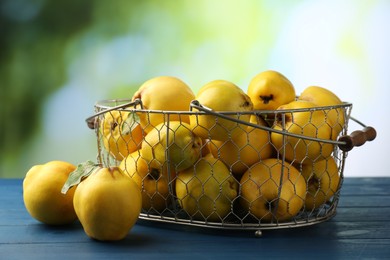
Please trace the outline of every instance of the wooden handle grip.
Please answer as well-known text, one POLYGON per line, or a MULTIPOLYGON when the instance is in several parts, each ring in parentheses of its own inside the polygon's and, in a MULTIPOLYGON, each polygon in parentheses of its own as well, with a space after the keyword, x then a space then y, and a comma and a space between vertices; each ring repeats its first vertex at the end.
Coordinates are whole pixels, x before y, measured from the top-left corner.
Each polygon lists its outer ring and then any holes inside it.
POLYGON ((346 143, 344 144, 340 144, 338 145, 340 149, 346 152, 351 150, 354 148, 352 147, 357 147, 363 145, 365 142, 374 140, 376 137, 376 130, 372 127, 369 126, 365 127, 361 130, 357 130, 348 135, 341 136, 338 140, 339 141, 346 143))
POLYGON ((95 117, 91 117, 87 119, 86 120, 87 125, 91 130, 92 128, 92 130, 96 128, 97 118, 95 117))

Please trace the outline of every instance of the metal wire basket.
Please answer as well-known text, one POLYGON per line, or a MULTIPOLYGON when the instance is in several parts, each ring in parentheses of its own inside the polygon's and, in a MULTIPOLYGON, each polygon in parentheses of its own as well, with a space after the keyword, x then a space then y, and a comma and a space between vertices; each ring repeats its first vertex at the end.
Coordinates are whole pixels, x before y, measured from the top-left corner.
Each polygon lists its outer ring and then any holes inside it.
POLYGON ((283 110, 240 112, 217 112, 203 106, 195 100, 191 103, 189 111, 164 111, 144 109, 140 100, 131 101, 123 99, 98 101, 95 106, 95 114, 86 120, 90 128, 95 130, 97 138, 98 162, 107 167, 118 166, 138 183, 143 193, 143 207, 140 219, 147 221, 218 229, 253 230, 259 235, 262 230, 305 226, 323 222, 335 216, 344 176, 343 175, 347 153, 354 147, 376 138, 375 128, 368 127, 351 116, 352 103, 348 103, 332 106, 283 110), (348 124, 351 119, 364 128, 348 134, 348 124), (185 164, 189 153, 196 148, 195 158, 189 164, 185 164), (192 136, 183 144, 178 144, 182 135, 192 136), (153 122, 157 116, 162 124, 157 125, 153 122), (205 117, 211 125, 205 126, 202 122, 205 117), (250 139, 256 134, 264 139, 250 139), (300 118, 304 118, 305 123, 298 123, 300 118), (221 130, 227 135, 221 139, 221 130), (154 132, 154 138, 148 138, 151 132, 154 132), (201 141, 197 137, 197 133, 201 133, 201 141))

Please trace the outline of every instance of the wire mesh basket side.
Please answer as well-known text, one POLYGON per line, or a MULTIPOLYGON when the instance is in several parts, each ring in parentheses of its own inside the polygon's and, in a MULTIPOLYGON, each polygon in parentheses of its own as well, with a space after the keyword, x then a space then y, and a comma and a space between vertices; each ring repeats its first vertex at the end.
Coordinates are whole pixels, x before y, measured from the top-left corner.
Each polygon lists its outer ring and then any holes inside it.
MULTIPOLYGON (((144 203, 141 218, 150 221, 217 228, 242 229, 265 229, 282 228, 316 224, 331 218, 335 215, 343 179, 344 166, 347 153, 338 147, 337 137, 347 134, 352 105, 348 103, 339 106, 281 111, 253 111, 249 113, 229 112, 222 112, 217 115, 198 110, 186 111, 149 111, 136 106, 128 106, 128 100, 109 100, 95 104, 96 114, 94 125, 98 146, 98 162, 105 166, 120 166, 139 184, 143 192, 143 200, 150 203, 144 203), (331 163, 335 165, 338 177, 337 187, 332 190, 330 196, 325 196, 328 191, 320 188, 326 184, 317 183, 316 193, 323 193, 327 200, 311 207, 304 205, 304 201, 309 193, 310 178, 303 178, 306 186, 304 192, 298 199, 303 201, 303 206, 290 216, 285 218, 280 217, 277 212, 284 205, 291 206, 296 197, 284 200, 280 196, 289 187, 295 189, 305 170, 313 168, 315 163, 325 160, 325 167, 319 175, 326 176, 331 163), (272 167, 279 167, 281 171, 280 177, 275 179, 265 178, 264 182, 277 187, 277 197, 264 202, 270 212, 261 218, 243 204, 255 205, 254 201, 243 202, 244 189, 253 181, 252 176, 245 182, 240 181, 243 175, 250 176, 256 173, 250 173, 255 164, 272 172, 272 167), (290 129, 299 125, 293 122, 300 112, 312 116, 319 113, 324 121, 320 124, 311 119, 304 125, 300 125, 302 132, 290 135, 290 129), (187 155, 178 153, 180 149, 184 151, 195 149, 198 154, 193 163, 185 169, 179 168, 187 159, 173 163, 172 154, 177 153, 178 157, 187 155), (307 151, 301 156, 293 152, 293 159, 289 158, 287 151, 302 145, 308 147, 317 145, 320 153, 313 157, 307 151), (150 146, 152 158, 141 158, 142 146, 150 146), (159 115, 163 120, 163 124, 157 126, 150 121, 150 115, 159 115), (182 133, 187 133, 189 138, 186 144, 176 147, 182 133), (329 138, 318 138, 322 128, 330 129, 329 138), (237 191, 235 195, 219 192, 225 186, 237 191), (212 119, 212 125, 202 125, 201 120, 207 116, 212 119), (140 122, 144 118, 152 130, 145 131, 140 122), (272 140, 272 134, 281 138, 281 145, 277 146, 272 140), (304 130, 309 128, 317 132, 313 137, 307 136, 304 130), (254 160, 246 160, 245 155, 254 150, 254 160), (155 158, 156 151, 163 151, 164 160, 155 158), (150 132, 155 132, 157 143, 147 137, 150 132), (219 203, 228 204, 227 209, 218 211, 219 203), (337 115, 335 121, 328 120, 332 113, 337 115), (274 160, 272 166, 265 165, 269 158, 274 160), (209 176, 204 177, 199 173, 208 170, 209 176), (197 138, 188 133, 198 133, 202 138, 197 138), (208 192, 213 185, 218 187, 216 191, 208 192), (195 126, 188 121, 191 116, 195 126), (240 142, 236 136, 243 136, 240 142), (157 150, 163 142, 163 149, 157 150), (331 146, 330 152, 323 153, 331 146), (184 195, 180 194, 179 189, 184 191, 184 195), (197 188, 201 194, 195 194, 197 188), (189 191, 192 186, 197 187, 189 191), (278 131, 277 124, 281 126, 278 131), (332 132, 336 128, 340 129, 332 132)), ((258 190, 264 185, 256 183, 258 190)), ((308 175, 314 176, 314 171, 308 175)))

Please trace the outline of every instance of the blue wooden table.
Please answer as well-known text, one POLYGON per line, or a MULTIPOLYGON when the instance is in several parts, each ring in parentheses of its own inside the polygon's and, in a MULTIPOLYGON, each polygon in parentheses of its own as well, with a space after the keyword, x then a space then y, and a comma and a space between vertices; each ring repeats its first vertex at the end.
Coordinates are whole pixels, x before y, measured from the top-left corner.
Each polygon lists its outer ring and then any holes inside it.
POLYGON ((51 227, 41 224, 30 217, 25 209, 22 198, 22 179, 0 179, 0 259, 56 259, 60 257, 71 259, 188 259, 276 259, 284 258, 293 259, 390 259, 390 178, 345 178, 336 217, 319 224, 305 227, 264 231, 263 236, 259 238, 254 236, 253 232, 214 231, 209 229, 187 228, 180 227, 172 228, 154 224, 138 223, 123 241, 106 243, 98 242, 87 237, 79 223, 64 227, 51 227))

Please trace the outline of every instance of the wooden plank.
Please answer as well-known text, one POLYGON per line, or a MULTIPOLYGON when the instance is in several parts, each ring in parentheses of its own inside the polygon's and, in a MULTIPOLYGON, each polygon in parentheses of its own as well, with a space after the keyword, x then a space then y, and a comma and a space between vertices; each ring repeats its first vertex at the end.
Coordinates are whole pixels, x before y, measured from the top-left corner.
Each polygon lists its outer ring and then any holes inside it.
MULTIPOLYGON (((336 219, 338 221, 346 221, 344 220, 353 221, 358 221, 362 222, 371 221, 389 221, 390 211, 390 207, 369 207, 365 208, 361 207, 360 208, 348 207, 338 207, 336 216, 332 219, 336 219)), ((22 225, 39 223, 29 215, 26 210, 22 209, 16 210, 0 210, 0 225, 22 225)))
POLYGON ((349 189, 346 189, 345 185, 341 187, 341 196, 384 196, 389 195, 389 192, 385 186, 381 187, 379 186, 375 187, 369 186, 361 187, 357 187, 353 189, 351 188, 353 187, 349 187, 349 189))
MULTIPOLYGON (((342 193, 338 207, 338 216, 346 214, 347 212, 350 213, 344 217, 355 219, 360 218, 364 221, 373 217, 377 220, 387 219, 385 218, 390 215, 390 195, 383 196, 363 195, 359 196, 355 195, 343 195, 342 193), (359 208, 359 211, 354 211, 354 208, 359 208), (343 208, 349 208, 347 209, 343 211, 343 208)), ((0 185, 1 194, 7 194, 7 196, 0 197, 0 201, 2 206, 0 209, 0 225, 6 225, 8 224, 13 225, 19 221, 22 223, 30 220, 31 218, 25 210, 22 198, 21 180, 0 180, 2 184, 6 183, 8 185, 0 185)), ((389 194, 389 189, 386 190, 389 194)))
POLYGON ((347 178, 344 183, 336 216, 329 221, 306 227, 275 230, 263 230, 263 237, 255 239, 253 231, 241 232, 183 227, 179 226, 162 228, 161 225, 136 225, 125 240, 115 243, 100 243, 88 238, 79 223, 61 227, 52 227, 41 224, 30 217, 24 207, 22 197, 22 180, 0 179, 0 245, 0 258, 11 259, 26 259, 43 258, 57 258, 61 253, 67 257, 84 258, 132 258, 136 259, 193 258, 290 258, 329 259, 338 258, 349 259, 372 258, 390 258, 390 178, 347 178))
POLYGON ((31 216, 29 215, 25 209, 8 209, 6 210, 0 210, 0 226, 13 225, 22 225, 26 223, 30 223, 34 221, 31 216))
MULTIPOLYGON (((356 196, 360 198, 371 196, 375 196, 374 201, 377 201, 377 198, 384 197, 386 201, 390 201, 390 200, 386 199, 390 197, 390 191, 388 187, 390 187, 390 181, 388 181, 389 178, 377 178, 376 182, 373 182, 370 178, 370 181, 366 181, 366 185, 360 184, 354 186, 350 184, 350 179, 347 179, 341 189, 340 200, 347 197, 356 196)), ((15 206, 13 205, 16 201, 18 203, 23 202, 22 197, 22 188, 21 184, 22 180, 12 179, 0 179, 0 194, 7 194, 7 196, 1 196, 0 200, 2 203, 3 208, 9 206, 15 206)), ((355 178, 354 181, 352 183, 356 182, 355 178)))
POLYGON ((5 244, 9 243, 22 244, 47 243, 71 243, 76 241, 81 242, 86 241, 85 235, 81 225, 77 223, 71 225, 61 226, 50 226, 33 221, 24 225, 16 225, 0 226, 0 230, 1 234, 7 234, 5 235, 0 235, 0 244, 5 244))
POLYGON ((287 241, 258 241, 262 239, 253 239, 257 243, 251 243, 245 244, 238 240, 236 244, 219 245, 213 241, 196 242, 197 247, 191 247, 184 241, 179 241, 174 245, 163 243, 158 245, 151 239, 140 236, 118 243, 84 243, 80 244, 76 243, 64 244, 32 244, 21 247, 18 245, 5 245, 1 247, 2 255, 8 257, 8 259, 43 259, 56 259, 62 255, 69 259, 151 259, 387 259, 390 255, 390 241, 386 240, 378 241, 356 240, 352 243, 348 240, 347 241, 341 240, 336 243, 316 244, 315 242, 308 244, 303 241, 293 241, 290 243, 284 243, 287 241), (154 243, 154 248, 149 246, 154 243))
MULTIPOLYGON (((334 221, 341 222, 345 221, 352 222, 359 222, 363 223, 368 222, 374 222, 389 221, 390 211, 389 207, 356 208, 352 207, 338 207, 336 216, 331 220, 334 221)), ((9 210, 5 211, 0 209, 0 226, 4 226, 11 225, 9 226, 21 225, 25 226, 26 225, 36 224, 39 222, 31 218, 31 216, 23 209, 19 210, 9 210)))
POLYGON ((382 258, 390 255, 390 239, 379 240, 370 238, 330 240, 316 236, 305 239, 292 239, 288 237, 273 237, 265 236, 261 238, 219 236, 208 234, 183 234, 179 232, 159 230, 143 228, 131 233, 125 240, 115 243, 99 243, 89 239, 81 241, 61 242, 51 241, 46 243, 36 242, 21 244, 10 243, 1 245, 1 255, 30 259, 38 258, 43 255, 49 259, 62 254, 69 258, 96 258, 167 259, 188 257, 200 259, 209 258, 224 258, 228 259, 237 258, 266 258, 313 259, 325 259, 345 258, 349 259, 372 258, 382 258))
MULTIPOLYGON (((277 239, 294 240, 298 238, 312 240, 310 239, 327 240, 352 239, 390 239, 390 224, 388 221, 376 222, 352 222, 331 220, 322 223, 305 227, 301 227, 273 230, 263 230, 264 237, 268 239, 277 239)), ((14 243, 19 244, 42 243, 57 243, 86 242, 87 238, 80 224, 77 223, 72 225, 57 227, 53 227, 37 223, 31 224, 10 226, 0 226, 0 244, 14 243)), ((152 235, 158 240, 163 240, 167 237, 174 237, 182 240, 201 239, 208 239, 201 234, 207 234, 217 236, 221 239, 225 237, 250 238, 254 237, 254 231, 234 231, 210 229, 204 228, 176 226, 176 227, 151 224, 149 225, 137 225, 132 232, 152 235)))
POLYGON ((380 185, 390 185, 390 178, 386 177, 346 177, 348 178, 344 178, 344 182, 348 184, 348 186, 359 185, 357 186, 366 185, 375 185, 373 186, 380 185))
POLYGON ((338 207, 369 207, 373 208, 378 207, 390 207, 390 195, 383 196, 379 195, 378 196, 374 195, 366 196, 353 196, 349 195, 347 196, 340 196, 339 201, 338 207))
POLYGON ((352 207, 338 207, 336 215, 333 219, 335 221, 358 222, 362 223, 369 222, 374 222, 389 221, 390 211, 390 207, 369 207, 365 208, 361 207, 360 208, 352 207))
POLYGON ((377 195, 375 196, 382 195, 389 195, 388 186, 389 188, 390 184, 386 186, 387 185, 365 185, 361 184, 361 186, 352 186, 345 184, 343 184, 341 188, 341 195, 353 195, 366 196, 377 195))

